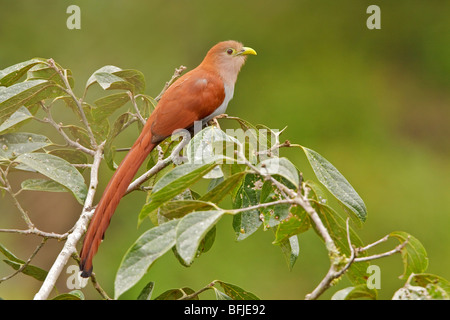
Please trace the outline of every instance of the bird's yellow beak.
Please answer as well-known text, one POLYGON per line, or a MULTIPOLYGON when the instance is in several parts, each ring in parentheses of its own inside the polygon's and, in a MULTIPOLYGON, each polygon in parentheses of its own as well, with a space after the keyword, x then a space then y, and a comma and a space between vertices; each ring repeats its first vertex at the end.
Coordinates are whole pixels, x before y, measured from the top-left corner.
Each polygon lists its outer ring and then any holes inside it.
POLYGON ((237 54, 242 55, 257 55, 256 51, 253 49, 249 47, 243 47, 241 51, 237 54))

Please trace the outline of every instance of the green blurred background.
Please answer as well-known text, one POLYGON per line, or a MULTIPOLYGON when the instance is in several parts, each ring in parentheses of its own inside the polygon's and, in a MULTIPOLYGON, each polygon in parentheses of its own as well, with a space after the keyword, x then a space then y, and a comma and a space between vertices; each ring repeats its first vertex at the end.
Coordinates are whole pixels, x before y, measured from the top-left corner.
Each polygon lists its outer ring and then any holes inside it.
MULTIPOLYGON (((75 93, 81 95, 86 81, 92 72, 107 64, 139 70, 145 74, 148 94, 156 97, 177 66, 195 67, 214 43, 234 38, 257 50, 258 56, 251 56, 240 74, 233 99, 226 113, 278 129, 288 127, 282 137, 318 151, 340 170, 363 198, 369 211, 368 221, 357 231, 365 243, 372 242, 395 230, 406 231, 418 238, 427 250, 430 261, 428 271, 450 279, 450 89, 450 1, 363 1, 359 0, 321 1, 282 0, 172 1, 48 1, 0 0, 0 69, 34 57, 52 58, 64 67, 72 70, 75 80, 75 93), (381 7, 381 30, 368 30, 366 7, 375 3, 381 7), (81 7, 81 30, 68 30, 66 9, 72 3, 81 7)), ((279 248, 272 245, 273 233, 261 230, 242 242, 235 241, 229 216, 218 224, 216 241, 211 251, 198 258, 190 268, 184 268, 170 252, 156 262, 142 282, 121 297, 133 300, 147 281, 156 281, 155 296, 168 289, 187 286, 197 290, 215 279, 236 284, 264 299, 301 299, 319 283, 329 267, 326 251, 312 230, 300 236, 300 256, 293 270, 289 270, 279 248)), ((114 276, 124 252, 147 227, 136 228, 137 214, 145 198, 143 194, 132 194, 122 201, 94 263, 100 283, 112 297, 114 276)), ((64 233, 74 224, 81 208, 70 195, 23 192, 19 198, 39 229, 64 233)), ((380 298, 389 299, 404 282, 398 279, 403 270, 400 254, 374 262, 382 268, 380 298)), ((40 286, 40 282, 23 275, 0 284, 0 297, 7 299, 32 299, 40 286)), ((41 240, 33 236, 0 234, 0 242, 25 261, 41 240)), ((26 228, 6 195, 1 199, 0 228, 26 228)), ((63 244, 50 240, 32 262, 47 270, 63 244)), ((301 169, 307 178, 314 177, 300 150, 282 150, 301 169)), ((137 134, 136 128, 127 131, 120 141, 121 147, 130 146, 137 134)), ((55 136, 53 129, 30 123, 25 129, 55 136)), ((100 189, 105 187, 112 172, 103 165, 100 189)), ((348 285, 344 279, 321 298, 330 298, 333 292, 348 285)), ((67 276, 63 274, 57 288, 58 292, 67 292, 66 283, 67 276)), ((83 291, 89 299, 100 298, 90 285, 83 291)), ((0 266, 0 277, 10 274, 12 270, 3 262, 0 266)), ((397 243, 392 240, 379 248, 379 252, 393 248, 397 243)), ((63 121, 69 114, 62 108, 54 115, 63 121)), ((16 188, 25 176, 18 173, 13 176, 16 188)))

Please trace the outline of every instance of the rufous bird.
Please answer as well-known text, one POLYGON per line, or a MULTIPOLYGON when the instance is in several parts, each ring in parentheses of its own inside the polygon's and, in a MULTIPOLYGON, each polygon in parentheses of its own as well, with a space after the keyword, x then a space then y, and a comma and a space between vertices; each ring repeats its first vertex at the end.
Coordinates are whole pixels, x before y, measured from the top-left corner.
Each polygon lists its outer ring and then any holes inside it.
POLYGON ((206 123, 213 118, 225 112, 228 104, 233 97, 235 85, 239 71, 244 64, 248 55, 256 55, 255 49, 244 47, 241 43, 234 41, 225 41, 217 44, 210 49, 199 66, 177 79, 165 92, 154 110, 146 122, 141 133, 126 156, 122 161, 109 182, 97 206, 93 217, 88 228, 80 255, 80 268, 82 277, 90 277, 93 269, 93 258, 97 251, 112 217, 120 201, 141 165, 152 150, 161 142, 175 131, 179 129, 190 129, 196 120, 206 123))

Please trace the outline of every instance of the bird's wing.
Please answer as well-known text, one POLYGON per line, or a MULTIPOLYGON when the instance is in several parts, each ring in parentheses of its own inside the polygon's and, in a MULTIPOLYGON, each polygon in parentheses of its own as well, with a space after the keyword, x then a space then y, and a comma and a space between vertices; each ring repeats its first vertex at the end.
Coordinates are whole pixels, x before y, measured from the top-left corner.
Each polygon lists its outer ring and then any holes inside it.
POLYGON ((162 139, 171 135, 175 130, 189 128, 197 121, 204 119, 215 111, 223 102, 225 98, 225 93, 223 81, 219 76, 203 70, 194 69, 177 80, 164 94, 151 116, 151 130, 154 136, 162 139))

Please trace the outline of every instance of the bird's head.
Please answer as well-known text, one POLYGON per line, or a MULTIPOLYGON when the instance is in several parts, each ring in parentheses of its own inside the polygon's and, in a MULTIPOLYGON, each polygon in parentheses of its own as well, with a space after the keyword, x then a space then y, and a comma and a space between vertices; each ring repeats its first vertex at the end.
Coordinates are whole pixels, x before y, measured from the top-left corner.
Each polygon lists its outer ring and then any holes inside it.
POLYGON ((238 74, 241 68, 244 64, 248 55, 255 55, 257 54, 255 50, 248 47, 244 47, 242 43, 230 40, 231 41, 224 41, 217 44, 210 49, 202 63, 202 65, 213 68, 218 71, 220 76, 225 80, 223 81, 235 83, 238 74))

